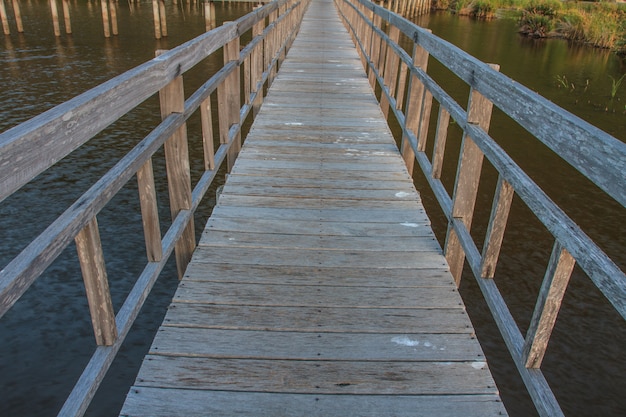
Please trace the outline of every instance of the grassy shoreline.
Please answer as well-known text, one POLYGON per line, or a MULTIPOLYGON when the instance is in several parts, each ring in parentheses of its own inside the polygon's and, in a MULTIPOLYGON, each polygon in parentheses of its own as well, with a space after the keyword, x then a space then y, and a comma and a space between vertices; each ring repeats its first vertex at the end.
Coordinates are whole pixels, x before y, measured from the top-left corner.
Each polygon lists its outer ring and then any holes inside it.
POLYGON ((609 49, 620 54, 626 54, 626 4, 622 3, 594 2, 581 2, 554 0, 437 0, 432 4, 438 9, 449 10, 460 15, 467 15, 478 18, 485 19, 495 18, 499 15, 504 15, 518 19, 520 32, 533 37, 558 37, 588 44, 596 47, 609 49))

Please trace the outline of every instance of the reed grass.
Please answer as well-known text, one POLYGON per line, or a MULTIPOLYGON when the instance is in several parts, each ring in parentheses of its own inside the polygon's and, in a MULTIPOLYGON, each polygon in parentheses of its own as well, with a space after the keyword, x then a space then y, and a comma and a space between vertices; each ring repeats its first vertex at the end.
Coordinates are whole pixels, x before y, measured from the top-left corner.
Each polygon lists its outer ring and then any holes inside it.
POLYGON ((447 4, 450 11, 462 15, 468 15, 477 18, 489 19, 496 17, 498 10, 506 9, 515 13, 506 13, 516 15, 519 20, 520 32, 537 37, 560 37, 576 41, 587 43, 596 47, 607 48, 619 53, 626 54, 626 5, 622 4, 603 2, 594 3, 586 2, 563 2, 559 0, 439 0, 439 7, 447 4))

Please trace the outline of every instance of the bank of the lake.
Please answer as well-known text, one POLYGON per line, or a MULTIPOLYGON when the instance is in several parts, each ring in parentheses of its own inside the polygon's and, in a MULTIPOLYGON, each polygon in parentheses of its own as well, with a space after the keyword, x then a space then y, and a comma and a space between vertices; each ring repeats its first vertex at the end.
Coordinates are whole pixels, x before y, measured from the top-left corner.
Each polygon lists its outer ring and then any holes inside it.
POLYGON ((626 54, 626 4, 610 2, 584 2, 552 0, 436 0, 432 3, 436 9, 447 10, 462 16, 469 16, 481 19, 490 19, 498 17, 513 19, 518 22, 518 30, 527 36, 536 38, 557 37, 580 43, 611 50, 620 54, 626 54))

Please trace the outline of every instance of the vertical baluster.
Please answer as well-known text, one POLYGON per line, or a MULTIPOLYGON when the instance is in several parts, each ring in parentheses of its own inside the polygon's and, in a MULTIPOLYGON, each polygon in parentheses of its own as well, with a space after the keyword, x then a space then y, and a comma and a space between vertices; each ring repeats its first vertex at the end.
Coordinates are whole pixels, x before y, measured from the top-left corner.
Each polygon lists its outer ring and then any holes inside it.
POLYGON ((447 139, 447 135, 449 124, 450 114, 444 107, 440 105, 433 153, 432 171, 431 174, 432 178, 436 179, 440 179, 442 170, 445 151, 445 147, 447 139))
MULTIPOLYGON (((484 155, 469 136, 464 135, 454 191, 452 212, 450 217, 461 220, 469 232, 471 226, 484 155)), ((469 123, 479 125, 486 133, 489 128, 493 104, 473 88, 469 100, 467 119, 469 123)), ((451 221, 447 233, 445 254, 452 274, 459 285, 464 261, 464 252, 451 221)), ((499 69, 498 65, 490 65, 494 69, 499 69)))
POLYGON ((376 76, 374 71, 374 67, 378 65, 379 61, 381 46, 381 39, 379 35, 375 32, 374 28, 379 28, 382 22, 382 18, 376 14, 373 18, 373 23, 374 27, 372 29, 371 36, 372 40, 371 42, 370 57, 373 67, 370 67, 368 73, 368 78, 372 89, 375 89, 376 83, 376 76))
POLYGON ((155 184, 153 170, 152 159, 149 159, 137 172, 138 190, 139 194, 147 257, 149 262, 159 262, 162 258, 162 244, 155 184))
POLYGON ((404 100, 406 92, 407 81, 408 67, 402 60, 400 63, 400 71, 396 93, 396 109, 403 109, 404 100))
POLYGON ((204 162, 206 171, 215 169, 214 152, 213 133, 211 107, 211 100, 209 96, 200 106, 201 114, 201 123, 203 135, 204 162))
MULTIPOLYGON (((424 84, 415 76, 409 75, 408 95, 405 112, 406 118, 406 128, 414 133, 417 138, 419 135, 419 128, 421 123, 424 95, 424 84)), ((415 159, 415 154, 409 140, 407 135, 403 134, 401 145, 401 150, 408 172, 412 175, 415 159)), ((421 68, 426 73, 429 53, 416 42, 414 45, 413 58, 413 63, 417 68, 421 68)))
POLYGON ((527 333, 523 350, 523 356, 526 368, 539 368, 542 362, 565 292, 575 264, 575 260, 557 240, 554 245, 550 260, 544 278, 530 325, 527 333))
MULTIPOLYGON (((263 102, 263 86, 259 85, 262 79, 262 75, 264 70, 263 65, 263 42, 259 42, 252 52, 251 57, 251 72, 252 92, 257 94, 253 103, 253 118, 257 115, 263 102)), ((253 26, 252 32, 252 36, 256 38, 261 35, 264 29, 264 20, 261 20, 253 26)))
POLYGON ((95 217, 74 237, 86 291, 96 343, 100 346, 111 346, 117 338, 117 331, 105 265, 97 221, 95 217))
MULTIPOLYGON (((183 124, 164 144, 171 214, 173 220, 182 210, 190 210, 192 204, 191 185, 186 124, 183 124)), ((184 113, 184 93, 182 76, 178 76, 169 84, 159 91, 159 95, 161 110, 161 115, 163 119, 173 113, 184 113)), ((195 235, 193 218, 191 218, 175 247, 178 275, 181 280, 195 247, 195 235)), ((157 51, 157 56, 166 51, 157 51)))
MULTIPOLYGON (((398 76, 398 67, 399 57, 390 45, 387 47, 386 60, 383 77, 384 81, 384 85, 388 88, 389 95, 394 98, 398 76)), ((382 93, 381 97, 380 106, 386 119, 389 112, 389 101, 386 95, 382 93)), ((392 26, 389 31, 389 37, 391 41, 397 44, 399 40, 400 31, 397 27, 392 26)))
POLYGON ((481 260, 481 276, 484 278, 493 278, 501 247, 514 193, 513 187, 506 181, 502 178, 499 178, 495 194, 488 228, 485 239, 481 260))

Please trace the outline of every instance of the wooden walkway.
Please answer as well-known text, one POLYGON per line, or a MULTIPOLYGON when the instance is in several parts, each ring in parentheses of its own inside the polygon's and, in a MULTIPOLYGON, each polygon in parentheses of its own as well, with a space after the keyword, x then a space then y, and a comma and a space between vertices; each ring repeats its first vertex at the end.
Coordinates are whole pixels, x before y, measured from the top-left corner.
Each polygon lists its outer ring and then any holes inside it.
POLYGON ((355 49, 330 0, 313 0, 298 36, 267 97, 224 188, 189 267, 120 414, 127 416, 486 416, 506 414, 486 362, 415 189, 372 92, 355 49))

